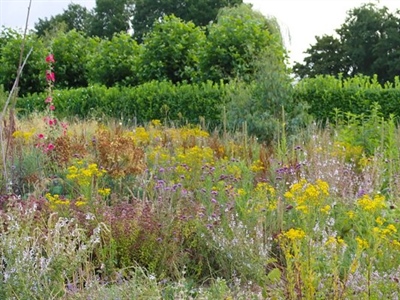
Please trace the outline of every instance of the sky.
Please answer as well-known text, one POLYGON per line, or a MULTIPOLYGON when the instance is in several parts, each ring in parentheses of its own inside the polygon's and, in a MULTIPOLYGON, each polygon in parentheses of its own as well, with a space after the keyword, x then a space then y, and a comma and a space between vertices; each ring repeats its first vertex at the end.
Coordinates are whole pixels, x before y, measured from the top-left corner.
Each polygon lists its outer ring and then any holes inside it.
MULTIPOLYGON (((345 21, 348 11, 354 7, 358 7, 364 3, 369 2, 379 3, 379 6, 387 6, 392 12, 400 8, 400 0, 301 0, 244 0, 244 2, 253 4, 254 9, 259 11, 266 16, 270 16, 275 17, 280 25, 285 41, 285 45, 289 52, 290 62, 302 62, 304 57, 304 51, 315 43, 315 36, 330 35, 335 34, 335 29, 339 28, 345 21)), ((95 0, 32 0, 29 21, 29 27, 32 28, 39 18, 49 17, 63 12, 71 2, 76 3, 91 9, 95 4, 95 0)), ((29 4, 29 0, 0 0, 0 26, 19 28, 24 28, 29 4)))

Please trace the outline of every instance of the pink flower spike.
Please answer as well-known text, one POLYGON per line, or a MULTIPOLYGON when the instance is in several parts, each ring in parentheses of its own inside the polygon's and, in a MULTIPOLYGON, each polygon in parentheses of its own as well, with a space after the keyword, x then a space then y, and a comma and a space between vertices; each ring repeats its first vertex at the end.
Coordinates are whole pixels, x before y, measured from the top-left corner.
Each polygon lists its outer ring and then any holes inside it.
POLYGON ((54 105, 50 105, 49 108, 52 112, 53 111, 55 110, 55 106, 54 105))
POLYGON ((53 98, 49 96, 49 97, 46 98, 45 103, 51 103, 53 100, 53 98))
POLYGON ((45 138, 44 134, 40 133, 39 135, 38 133, 38 138, 40 139, 44 139, 45 138))
POLYGON ((50 71, 46 71, 46 79, 47 81, 51 81, 54 82, 55 80, 55 73, 50 71))
POLYGON ((46 62, 49 63, 55 63, 54 56, 53 54, 49 54, 46 58, 46 62))

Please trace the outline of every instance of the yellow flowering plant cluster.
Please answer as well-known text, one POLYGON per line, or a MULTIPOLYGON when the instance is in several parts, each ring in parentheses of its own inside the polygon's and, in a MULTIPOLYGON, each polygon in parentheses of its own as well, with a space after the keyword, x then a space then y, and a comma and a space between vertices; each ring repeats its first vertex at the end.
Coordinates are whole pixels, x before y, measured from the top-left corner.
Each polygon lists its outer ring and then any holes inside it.
POLYGON ((68 166, 66 178, 75 182, 80 186, 84 187, 87 186, 91 185, 95 179, 100 177, 104 175, 106 172, 105 170, 100 170, 97 165, 96 163, 85 164, 82 160, 78 160, 75 164, 69 167, 68 166))
POLYGON ((26 131, 18 130, 13 132, 12 136, 16 139, 16 140, 21 141, 26 144, 32 141, 32 136, 34 136, 36 130, 32 129, 28 131, 26 131))
POLYGON ((319 210, 324 213, 329 212, 330 206, 328 205, 322 206, 329 195, 329 186, 327 182, 318 179, 314 184, 308 182, 304 179, 301 179, 299 182, 292 184, 289 190, 284 195, 288 202, 292 204, 296 210, 306 214, 310 213, 312 211, 319 210))
POLYGON ((370 195, 366 194, 365 193, 357 202, 357 204, 362 210, 373 213, 378 211, 386 207, 385 201, 385 197, 383 195, 379 194, 375 195, 372 199, 370 195))
POLYGON ((111 190, 107 188, 103 188, 97 189, 98 185, 98 180, 102 177, 107 173, 105 169, 99 169, 96 163, 86 163, 82 160, 77 160, 74 165, 70 166, 67 170, 66 179, 72 182, 75 189, 81 201, 87 200, 91 200, 93 192, 97 192, 100 196, 107 197, 111 192, 111 190))

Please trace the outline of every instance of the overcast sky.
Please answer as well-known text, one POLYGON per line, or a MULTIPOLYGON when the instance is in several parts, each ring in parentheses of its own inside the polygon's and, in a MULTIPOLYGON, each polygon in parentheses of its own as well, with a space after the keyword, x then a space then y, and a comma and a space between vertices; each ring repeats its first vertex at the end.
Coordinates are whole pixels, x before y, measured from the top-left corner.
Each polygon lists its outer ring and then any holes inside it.
MULTIPOLYGON (((344 23, 347 11, 364 3, 369 2, 379 2, 375 0, 295 0, 244 0, 244 2, 253 4, 254 9, 258 10, 268 17, 270 15, 276 17, 280 24, 285 38, 287 48, 290 52, 291 61, 302 61, 304 57, 303 53, 310 45, 315 43, 315 35, 319 36, 325 34, 334 34, 334 29, 338 28, 344 23)), ((32 4, 29 24, 31 28, 38 19, 52 16, 61 13, 72 2, 85 6, 90 9, 94 7, 96 0, 32 0, 32 4)), ((29 0, 0 0, 0 25, 23 28, 25 24, 26 16, 29 0)), ((380 6, 387 6, 392 12, 400 8, 400 0, 379 0, 380 6)))

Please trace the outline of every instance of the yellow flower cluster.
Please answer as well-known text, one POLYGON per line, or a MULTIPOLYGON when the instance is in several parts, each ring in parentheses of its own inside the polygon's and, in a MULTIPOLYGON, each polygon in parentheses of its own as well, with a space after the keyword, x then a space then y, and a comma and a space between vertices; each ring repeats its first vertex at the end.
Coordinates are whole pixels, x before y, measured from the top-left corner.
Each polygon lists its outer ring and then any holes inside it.
POLYGON ((369 244, 368 241, 359 237, 356 237, 356 240, 358 249, 365 249, 369 248, 369 244))
POLYGON ((54 209, 56 206, 61 205, 66 205, 66 206, 70 204, 70 201, 67 199, 61 199, 59 195, 57 194, 51 195, 50 193, 46 193, 45 197, 50 203, 50 207, 54 209))
POLYGON ((330 236, 325 244, 326 245, 343 246, 347 245, 346 244, 342 238, 338 237, 336 237, 330 236))
POLYGON ((255 161, 254 161, 250 167, 250 169, 251 171, 256 173, 257 172, 264 171, 265 169, 265 168, 261 160, 257 160, 255 161))
POLYGON ((209 164, 214 165, 214 159, 213 150, 208 147, 200 147, 196 145, 194 147, 186 149, 182 147, 177 148, 176 153, 176 159, 178 163, 184 164, 192 168, 199 168, 205 164, 209 164))
POLYGON ((394 235, 397 231, 397 229, 393 224, 389 224, 384 228, 374 227, 373 229, 373 233, 381 237, 381 238, 385 238, 388 236, 394 235))
POLYGON ((24 142, 28 142, 34 134, 35 132, 34 130, 28 131, 22 131, 16 130, 12 135, 14 138, 23 140, 24 142))
POLYGON ((298 229, 292 228, 282 234, 282 237, 287 239, 291 241, 301 240, 301 239, 305 238, 306 234, 305 233, 302 229, 298 229))
MULTIPOLYGON (((284 194, 285 198, 293 201, 296 205, 295 209, 301 211, 304 213, 308 213, 310 208, 311 207, 320 205, 326 196, 329 196, 329 186, 327 182, 318 179, 315 184, 308 183, 305 179, 301 179, 299 182, 295 183, 291 186, 289 191, 284 194)), ((322 210, 324 213, 328 213, 331 208, 326 206, 322 210)))
POLYGON ((143 127, 138 127, 133 130, 133 131, 125 133, 125 135, 133 139, 134 143, 140 145, 149 143, 151 139, 150 137, 150 133, 143 127))
POLYGON ((357 202, 358 206, 362 209, 366 211, 373 212, 378 211, 378 210, 386 207, 385 202, 385 197, 382 195, 375 195, 373 199, 367 194, 364 194, 357 202))
POLYGON ((110 196, 111 190, 110 188, 104 188, 102 189, 98 189, 98 194, 104 197, 107 197, 109 194, 110 196))
POLYGON ((103 176, 106 171, 104 170, 99 170, 97 164, 93 163, 86 166, 84 165, 83 161, 79 160, 81 161, 77 161, 76 165, 71 166, 67 169, 68 171, 66 178, 72 180, 76 182, 81 186, 89 186, 92 182, 93 178, 103 176))

